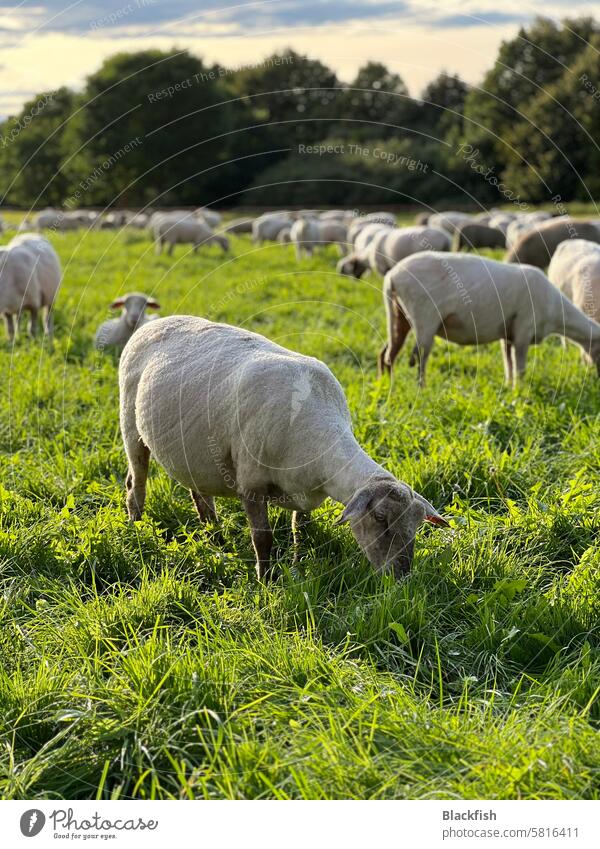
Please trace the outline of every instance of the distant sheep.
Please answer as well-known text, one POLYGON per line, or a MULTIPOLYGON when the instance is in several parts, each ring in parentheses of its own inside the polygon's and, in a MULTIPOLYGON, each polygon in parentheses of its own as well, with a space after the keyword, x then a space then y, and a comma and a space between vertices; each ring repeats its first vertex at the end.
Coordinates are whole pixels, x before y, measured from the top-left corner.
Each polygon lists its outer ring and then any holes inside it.
POLYGON ((116 319, 110 319, 102 323, 97 330, 95 338, 95 345, 98 350, 104 350, 108 348, 112 348, 118 351, 122 350, 135 331, 147 323, 157 319, 157 316, 146 316, 146 309, 160 309, 160 304, 156 300, 141 293, 130 293, 114 300, 110 305, 111 310, 123 309, 120 317, 116 319))
POLYGON ((153 218, 153 229, 157 254, 160 254, 164 245, 168 245, 168 254, 172 255, 175 244, 192 244, 195 252, 202 246, 213 244, 218 244, 225 253, 229 250, 229 240, 221 234, 214 233, 206 223, 189 214, 184 217, 179 217, 173 214, 163 214, 153 218))
POLYGON ((136 332, 123 351, 119 369, 121 430, 129 465, 126 483, 129 520, 140 520, 144 506, 149 460, 152 455, 176 481, 189 489, 201 520, 217 521, 213 496, 239 498, 247 516, 255 551, 257 577, 262 580, 272 577, 271 552, 273 538, 267 511, 268 501, 294 512, 292 521, 296 543, 300 516, 317 508, 328 496, 345 506, 339 522, 348 522, 357 541, 376 571, 400 577, 410 570, 416 531, 421 523, 448 524, 431 504, 369 457, 356 441, 343 389, 324 363, 282 347, 248 330, 189 316, 174 316, 149 323, 136 332))
POLYGON ((456 211, 445 211, 447 212, 437 213, 430 216, 427 222, 428 226, 445 230, 451 234, 454 234, 457 228, 463 224, 471 221, 472 217, 470 214, 456 211))
POLYGON ((600 244, 580 239, 574 239, 561 242, 558 246, 553 256, 548 269, 548 278, 559 290, 583 312, 595 321, 600 322, 600 244))
POLYGON ((252 228, 252 241, 257 244, 261 244, 265 241, 276 241, 279 233, 284 227, 289 226, 293 223, 293 217, 288 213, 268 213, 261 216, 253 221, 252 228))
POLYGON ((222 215, 216 211, 205 207, 201 207, 195 211, 195 215, 205 221, 208 226, 212 229, 218 226, 222 219, 222 215))
POLYGON ((251 233, 254 219, 255 218, 250 217, 246 218, 237 218, 227 224, 222 230, 225 233, 232 233, 236 234, 243 233, 251 233))
POLYGON ((44 331, 47 336, 53 336, 53 307, 62 279, 62 272, 59 259, 52 245, 44 238, 36 234, 23 234, 13 238, 6 247, 0 248, 0 312, 4 315, 8 338, 13 341, 21 312, 30 312, 29 331, 32 336, 36 336, 38 315, 40 311, 44 311, 44 331))
POLYGON ((370 259, 368 251, 368 247, 375 237, 383 233, 391 232, 392 228, 388 225, 384 225, 375 223, 365 225, 355 232, 351 240, 349 235, 347 240, 353 244, 353 249, 351 253, 341 259, 337 265, 337 269, 338 273, 354 277, 358 279, 370 268, 370 259))
POLYGON ((452 246, 452 250, 458 252, 463 248, 470 250, 477 248, 506 248, 506 237, 502 230, 488 226, 478 222, 468 222, 459 226, 455 231, 452 246))
POLYGON ((46 209, 34 215, 34 226, 39 231, 46 229, 52 230, 56 232, 62 232, 72 230, 76 230, 81 227, 81 223, 76 217, 70 216, 62 211, 53 209, 46 209))
POLYGON ((506 379, 515 384, 525 371, 528 348, 551 334, 559 334, 576 342, 596 365, 600 375, 600 325, 590 319, 556 289, 540 269, 495 261, 478 255, 425 252, 409 257, 396 265, 384 278, 384 301, 387 317, 388 341, 378 356, 379 373, 390 370, 411 328, 415 331, 416 343, 410 363, 419 362, 419 382, 423 386, 427 362, 436 334, 460 345, 478 345, 500 340, 502 344, 506 379))
POLYGON ((291 226, 287 226, 281 229, 277 237, 277 242, 280 244, 289 244, 291 241, 291 226))
POLYGON ((573 218, 557 218, 538 224, 531 230, 524 233, 505 255, 505 262, 514 263, 528 264, 543 268, 547 267, 556 249, 561 242, 571 239, 582 239, 593 242, 600 242, 600 227, 592 222, 573 218))
POLYGON ((296 252, 297 259, 300 260, 303 252, 309 257, 315 249, 329 244, 336 244, 341 249, 346 244, 347 236, 347 227, 343 222, 333 219, 323 221, 313 218, 297 220, 292 226, 290 232, 290 240, 294 245, 296 252))

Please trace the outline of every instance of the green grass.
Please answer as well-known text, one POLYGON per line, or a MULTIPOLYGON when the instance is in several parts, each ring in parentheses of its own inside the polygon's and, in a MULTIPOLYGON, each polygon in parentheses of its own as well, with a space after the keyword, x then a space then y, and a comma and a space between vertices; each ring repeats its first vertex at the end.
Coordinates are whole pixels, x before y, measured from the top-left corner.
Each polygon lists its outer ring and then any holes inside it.
POLYGON ((555 338, 532 350, 526 382, 516 395, 504 387, 498 347, 460 349, 437 342, 429 362, 427 387, 420 391, 402 353, 392 386, 375 378, 375 358, 385 330, 379 279, 349 280, 335 275, 333 250, 297 265, 290 247, 253 248, 247 238, 232 239, 233 257, 223 260, 217 249, 156 258, 144 234, 98 232, 53 237, 67 270, 58 306, 55 348, 20 337, 13 350, 0 339, 2 383, 0 402, 0 559, 3 596, 0 602, 0 794, 5 798, 600 798, 599 691, 600 531, 600 389, 572 346, 565 352, 555 338), (93 334, 113 296, 128 290, 144 290, 161 300, 163 313, 192 313, 243 325, 327 362, 347 391, 358 439, 370 453, 451 516, 451 529, 419 531, 413 572, 400 583, 374 575, 347 529, 332 527, 338 510, 328 503, 316 513, 305 544, 301 572, 292 567, 290 516, 274 508, 275 553, 284 575, 273 587, 256 585, 248 528, 238 502, 219 502, 223 543, 216 542, 215 527, 198 528, 188 494, 153 465, 145 520, 131 527, 125 520, 123 495, 126 466, 118 432, 117 362, 94 351, 93 334))

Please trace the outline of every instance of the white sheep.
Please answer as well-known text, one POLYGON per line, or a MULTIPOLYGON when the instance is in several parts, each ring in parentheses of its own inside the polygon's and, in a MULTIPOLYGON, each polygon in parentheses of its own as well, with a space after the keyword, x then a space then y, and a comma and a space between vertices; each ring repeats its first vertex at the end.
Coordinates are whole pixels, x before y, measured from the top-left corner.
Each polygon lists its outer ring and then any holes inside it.
POLYGON ((216 211, 205 207, 201 207, 195 211, 195 216, 205 221, 208 226, 212 229, 216 227, 221 223, 222 215, 216 211))
POLYGON ((354 217, 350 222, 348 228, 348 242, 353 244, 361 231, 366 228, 378 226, 395 227, 396 223, 395 218, 391 213, 372 213, 365 216, 354 217))
MULTIPOLYGON (((341 259, 337 264, 337 269, 338 273, 354 277, 358 279, 370 269, 370 257, 368 249, 372 241, 377 237, 391 232, 392 228, 388 225, 372 223, 363 226, 352 234, 354 239, 350 240, 350 234, 347 239, 353 246, 351 253, 341 259)), ((349 235, 352 228, 349 228, 349 235)))
POLYGON ((513 221, 517 220, 518 216, 516 213, 510 213, 500 212, 493 215, 487 224, 492 228, 501 230, 506 236, 508 228, 513 221))
POLYGON ((76 218, 60 210, 48 208, 37 213, 34 217, 34 225, 38 231, 49 229, 57 232, 80 229, 81 225, 80 221, 76 218))
POLYGON ((268 501, 295 512, 293 523, 295 538, 301 513, 312 511, 328 496, 345 505, 340 521, 348 521, 359 544, 376 570, 400 576, 410 569, 416 529, 425 520, 446 525, 439 513, 424 499, 369 457, 355 439, 345 395, 338 381, 322 361, 293 352, 247 330, 190 316, 173 316, 147 324, 132 337, 122 355, 119 369, 121 430, 129 465, 126 481, 129 520, 139 520, 143 510, 149 461, 151 454, 173 478, 190 490, 201 520, 216 519, 213 496, 240 497, 249 522, 260 580, 269 577, 272 539, 267 510, 268 501))
POLYGON ((424 252, 404 259, 388 272, 384 279, 384 301, 387 317, 388 341, 378 356, 379 373, 390 370, 411 328, 415 331, 416 343, 411 362, 419 361, 419 383, 424 384, 426 363, 436 335, 461 345, 478 345, 500 340, 503 348, 506 381, 516 384, 525 370, 528 348, 551 334, 559 334, 576 342, 596 365, 600 373, 600 325, 586 316, 554 287, 540 269, 526 265, 507 264, 476 255, 424 252))
POLYGON ((193 244, 195 253, 201 245, 218 244, 225 253, 229 250, 229 240, 221 234, 214 233, 205 222, 188 213, 182 218, 176 213, 153 215, 153 230, 156 248, 156 252, 160 254, 165 244, 169 246, 167 253, 172 255, 175 244, 193 244))
POLYGON ((8 338, 13 341, 21 312, 26 311, 30 312, 29 331, 32 336, 36 335, 38 313, 44 310, 44 331, 47 336, 53 336, 53 317, 52 310, 62 279, 62 272, 60 262, 52 245, 44 238, 36 234, 22 234, 13 238, 6 247, 0 248, 0 312, 4 315, 8 338))
POLYGON ((296 252, 297 259, 301 260, 303 251, 308 256, 312 255, 315 248, 329 244, 336 244, 341 251, 347 240, 347 227, 343 222, 335 219, 321 220, 314 218, 304 218, 294 222, 290 231, 290 240, 294 245, 296 252))
POLYGON ((122 309, 121 315, 116 319, 110 319, 102 323, 97 330, 95 337, 95 345, 98 350, 103 350, 111 348, 121 351, 133 334, 141 327, 151 321, 157 320, 158 316, 146 316, 146 309, 161 309, 158 301, 141 293, 130 293, 114 300, 110 305, 111 310, 122 309))
POLYGON ((241 217, 233 220, 223 227, 223 232, 228 233, 251 233, 254 218, 250 217, 241 217))
POLYGON ((445 230, 430 226, 412 226, 403 228, 395 228, 389 231, 379 232, 370 243, 367 251, 368 261, 371 268, 382 276, 401 260, 410 255, 424 250, 449 251, 451 246, 451 235, 445 230))
POLYGON ((291 226, 294 220, 291 214, 286 212, 277 212, 275 213, 265 213, 253 221, 252 226, 252 241, 257 244, 261 244, 265 241, 276 241, 279 233, 284 227, 291 226))
POLYGON ((277 238, 277 242, 280 244, 287 244, 291 243, 291 226, 286 226, 279 231, 277 238))
POLYGON ((565 240, 558 245, 548 268, 548 277, 551 282, 584 313, 596 321, 600 323, 600 245, 583 239, 565 240))
POLYGON ((509 248, 515 244, 523 233, 534 228, 541 223, 552 218, 551 213, 543 211, 536 211, 534 212, 521 214, 508 223, 506 230, 506 247, 509 248))
POLYGON ((456 211, 444 211, 446 212, 437 213, 428 217, 427 226, 445 230, 452 235, 456 232, 457 228, 466 223, 473 220, 473 216, 467 213, 456 211))

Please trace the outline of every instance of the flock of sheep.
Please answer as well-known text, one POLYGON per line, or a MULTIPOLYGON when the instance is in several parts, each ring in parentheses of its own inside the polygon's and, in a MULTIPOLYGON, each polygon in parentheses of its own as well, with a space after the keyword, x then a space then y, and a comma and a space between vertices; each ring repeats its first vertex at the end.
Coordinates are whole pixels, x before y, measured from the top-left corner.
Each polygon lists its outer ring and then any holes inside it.
MULTIPOLYGON (((344 391, 325 363, 299 354, 247 330, 190 316, 150 317, 145 311, 161 308, 154 298, 131 292, 110 304, 121 316, 103 323, 96 333, 96 347, 123 350, 119 366, 121 428, 129 466, 126 482, 128 514, 133 521, 142 516, 150 455, 191 492, 201 521, 216 521, 214 496, 240 497, 249 521, 259 579, 270 576, 272 537, 266 506, 271 501, 293 511, 292 524, 296 555, 299 531, 308 514, 328 496, 345 506, 338 522, 348 522, 356 540, 376 570, 400 576, 410 569, 416 531, 421 523, 448 524, 429 502, 369 457, 355 439, 344 391)), ((411 329, 416 340, 410 358, 423 385, 428 357, 436 335, 465 346, 501 341, 506 381, 516 384, 525 369, 528 348, 553 333, 575 342, 600 372, 600 223, 544 213, 493 212, 475 215, 452 211, 418 216, 415 226, 399 227, 390 212, 359 215, 351 211, 281 211, 236 220, 224 226, 218 213, 204 209, 146 213, 64 213, 54 210, 41 211, 30 224, 42 231, 130 226, 151 229, 158 253, 182 243, 197 249, 216 243, 224 252, 230 249, 228 234, 251 234, 253 243, 292 243, 298 260, 327 244, 339 246, 338 272, 358 279, 367 273, 382 275, 388 340, 378 356, 379 374, 390 370, 411 329), (502 263, 468 251, 487 247, 507 249, 502 263)), ((62 279, 59 260, 49 240, 37 233, 20 233, 0 251, 0 305, 11 341, 20 312, 30 312, 30 332, 35 334, 38 313, 44 309, 46 334, 52 334, 52 308, 62 279)))

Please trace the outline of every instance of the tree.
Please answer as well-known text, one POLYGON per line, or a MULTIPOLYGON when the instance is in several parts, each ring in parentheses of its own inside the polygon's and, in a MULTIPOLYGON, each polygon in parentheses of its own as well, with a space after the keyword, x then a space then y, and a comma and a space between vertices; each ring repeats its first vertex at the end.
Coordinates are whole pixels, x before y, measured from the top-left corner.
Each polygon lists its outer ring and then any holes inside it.
POLYGON ((598 108, 596 83, 600 77, 600 36, 596 36, 571 67, 566 69, 558 80, 544 91, 539 92, 523 109, 528 121, 519 122, 509 133, 507 139, 512 148, 504 177, 531 201, 547 201, 559 194, 562 199, 579 199, 588 201, 596 196, 600 190, 600 151, 598 147, 600 136, 600 114, 598 108))
POLYGON ((522 27, 514 39, 503 42, 494 66, 486 75, 480 88, 473 88, 468 95, 465 106, 465 140, 479 148, 486 160, 494 159, 502 165, 507 161, 508 154, 504 139, 522 117, 524 108, 529 101, 554 83, 562 76, 564 69, 574 62, 583 48, 599 30, 598 24, 591 18, 565 19, 560 25, 547 18, 538 17, 529 28, 522 27))
POLYGON ((61 171, 63 137, 73 108, 74 96, 70 90, 64 87, 52 92, 41 93, 26 103, 17 115, 5 121, 0 132, 0 174, 3 199, 21 206, 60 204, 66 190, 66 180, 61 171))
POLYGON ((443 72, 425 87, 421 97, 422 103, 420 119, 420 124, 423 128, 444 136, 453 129, 462 129, 462 116, 467 95, 469 90, 467 84, 457 75, 453 75, 443 72))
POLYGON ((84 91, 77 100, 78 113, 71 122, 65 138, 66 150, 75 153, 65 161, 65 169, 70 178, 68 201, 75 205, 117 203, 123 205, 135 205, 147 202, 193 204, 209 202, 221 193, 226 173, 218 168, 227 162, 230 149, 223 136, 234 124, 229 98, 218 67, 208 67, 187 52, 148 50, 130 54, 122 53, 107 59, 99 71, 89 77, 84 91))
POLYGON ((282 147, 303 143, 308 144, 325 136, 332 116, 332 105, 336 98, 338 83, 335 73, 322 63, 287 49, 281 54, 274 54, 258 64, 238 71, 233 75, 232 88, 251 105, 256 123, 260 124, 262 131, 256 132, 256 137, 261 139, 262 149, 282 147))
POLYGON ((397 128, 411 124, 416 114, 414 102, 410 99, 408 89, 400 76, 389 71, 383 63, 369 62, 360 68, 355 79, 348 86, 339 100, 337 114, 343 123, 339 129, 346 137, 361 140, 397 137, 400 132, 397 128))

